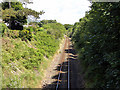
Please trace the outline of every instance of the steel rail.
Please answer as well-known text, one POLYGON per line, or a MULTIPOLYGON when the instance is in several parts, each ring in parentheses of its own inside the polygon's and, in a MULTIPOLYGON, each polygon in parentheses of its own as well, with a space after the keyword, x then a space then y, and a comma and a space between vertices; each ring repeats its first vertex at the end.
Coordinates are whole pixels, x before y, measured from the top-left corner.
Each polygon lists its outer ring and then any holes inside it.
MULTIPOLYGON (((57 81, 56 90, 58 90, 59 84, 60 75, 62 70, 62 64, 61 62, 60 69, 57 81)), ((62 49, 65 49, 65 46, 67 41, 67 37, 66 37, 64 45, 64 48, 62 49)), ((64 53, 64 52, 65 51, 61 52, 64 53)), ((62 54, 62 56, 63 56, 63 55, 62 54)), ((61 58, 60 57, 60 59, 61 59, 61 58)))
POLYGON ((62 67, 62 63, 60 69, 60 70, 57 82, 56 90, 58 89, 60 76, 61 72, 60 74, 62 67))
POLYGON ((69 60, 69 43, 70 45, 69 41, 69 37, 68 40, 68 90, 70 89, 70 87, 69 83, 70 85, 69 80, 70 82, 69 78, 70 74, 69 73, 70 70, 69 65, 70 65, 69 60))

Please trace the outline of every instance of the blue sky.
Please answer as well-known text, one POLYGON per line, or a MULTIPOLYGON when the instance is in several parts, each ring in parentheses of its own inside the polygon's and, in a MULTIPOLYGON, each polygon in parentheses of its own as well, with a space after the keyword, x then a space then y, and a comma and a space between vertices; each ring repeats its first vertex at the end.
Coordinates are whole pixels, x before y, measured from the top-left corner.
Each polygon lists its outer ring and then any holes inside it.
POLYGON ((80 18, 84 17, 85 13, 86 10, 87 12, 90 8, 89 9, 90 3, 88 0, 32 0, 33 2, 33 4, 28 4, 27 7, 37 11, 41 11, 41 10, 45 11, 45 15, 44 13, 41 17, 40 15, 41 19, 41 20, 46 19, 47 19, 50 20, 48 19, 56 20, 61 23, 64 24, 74 24, 74 23, 79 21, 80 18))

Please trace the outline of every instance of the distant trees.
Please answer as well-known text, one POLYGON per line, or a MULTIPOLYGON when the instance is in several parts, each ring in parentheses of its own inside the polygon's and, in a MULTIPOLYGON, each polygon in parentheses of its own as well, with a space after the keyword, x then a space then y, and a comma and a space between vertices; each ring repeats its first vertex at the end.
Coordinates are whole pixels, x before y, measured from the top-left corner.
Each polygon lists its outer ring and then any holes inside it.
POLYGON ((73 25, 69 24, 64 24, 64 26, 66 29, 67 31, 70 27, 71 29, 73 25))
POLYGON ((38 23, 38 24, 41 28, 44 24, 53 23, 57 23, 57 21, 55 20, 43 20, 38 23))
POLYGON ((69 24, 64 24, 64 28, 65 27, 67 31, 67 35, 71 37, 73 28, 73 25, 69 24))
POLYGON ((62 24, 58 23, 47 23, 49 24, 44 24, 43 27, 47 32, 49 34, 50 34, 54 35, 56 39, 61 38, 62 38, 66 31, 66 30, 62 24))

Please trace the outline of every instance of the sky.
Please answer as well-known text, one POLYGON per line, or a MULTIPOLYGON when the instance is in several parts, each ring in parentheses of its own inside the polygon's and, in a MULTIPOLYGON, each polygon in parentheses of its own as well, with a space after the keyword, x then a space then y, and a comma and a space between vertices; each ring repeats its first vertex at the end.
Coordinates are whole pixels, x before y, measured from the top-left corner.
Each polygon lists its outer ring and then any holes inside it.
POLYGON ((34 10, 39 11, 43 10, 45 12, 44 14, 40 16, 40 20, 46 19, 49 20, 57 20, 57 22, 59 22, 63 24, 74 24, 74 23, 79 21, 79 19, 85 16, 85 12, 89 10, 90 2, 87 0, 32 0, 33 2, 33 4, 27 4, 27 8, 30 8, 34 10))

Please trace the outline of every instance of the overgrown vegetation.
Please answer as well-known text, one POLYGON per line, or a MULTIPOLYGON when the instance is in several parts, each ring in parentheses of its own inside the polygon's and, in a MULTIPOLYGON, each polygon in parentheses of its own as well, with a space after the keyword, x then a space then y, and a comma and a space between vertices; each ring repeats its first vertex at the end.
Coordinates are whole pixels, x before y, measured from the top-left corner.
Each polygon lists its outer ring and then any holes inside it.
POLYGON ((44 13, 43 11, 37 12, 36 11, 27 8, 23 8, 22 4, 20 2, 3 2, 0 4, 3 7, 1 9, 3 15, 2 16, 3 21, 0 24, 1 27, 0 27, 0 33, 2 33, 2 37, 1 38, 2 39, 2 64, 0 63, 1 66, 2 66, 2 71, 3 71, 3 73, 1 72, 0 73, 2 73, 3 79, 2 79, 2 88, 32 88, 32 87, 35 88, 35 86, 39 83, 43 76, 43 70, 46 68, 51 60, 51 61, 52 57, 56 52, 57 49, 59 49, 59 45, 61 40, 63 39, 63 37, 66 31, 65 31, 66 29, 64 28, 64 26, 56 21, 56 20, 45 20, 45 21, 49 21, 48 23, 44 23, 41 21, 41 22, 30 22, 29 25, 31 25, 31 26, 25 27, 23 28, 23 25, 27 23, 27 18, 30 15, 34 16, 35 18, 39 18, 39 15, 42 15, 44 13), (8 26, 5 25, 5 23, 8 24, 8 26), (42 25, 40 26, 40 24, 42 22, 42 25), (52 22, 51 24, 48 24, 48 23, 52 22))
POLYGON ((101 3, 95 2, 91 4, 91 10, 87 12, 86 13, 85 17, 80 19, 80 21, 75 23, 73 27, 73 34, 72 39, 79 54, 79 58, 81 62, 83 67, 83 71, 85 75, 86 85, 87 88, 120 88, 120 68, 119 70, 120 64, 120 47, 119 49, 120 41, 119 37, 120 35, 120 2, 115 2, 109 3, 111 2, 106 3, 102 2, 101 3))
POLYGON ((66 32, 69 37, 71 37, 73 33, 73 25, 69 24, 64 24, 65 29, 66 27, 67 32, 66 32))
POLYGON ((31 27, 26 28, 23 30, 12 30, 8 29, 6 25, 3 23, 1 23, 2 29, 1 28, 2 36, 2 66, 3 74, 2 87, 4 88, 8 87, 13 88, 20 88, 25 87, 23 88, 34 87, 41 79, 43 75, 43 69, 45 69, 52 58, 52 57, 56 52, 56 50, 58 50, 60 42, 63 37, 63 36, 65 33, 65 29, 63 25, 58 23, 56 23, 53 25, 51 25, 47 24, 42 27, 38 27, 38 25, 36 25, 36 27, 29 26, 31 27), (58 27, 54 25, 58 25, 60 27, 58 27), (50 28, 45 28, 44 26, 48 27, 50 28), (59 36, 57 36, 58 33, 59 36), (56 31, 55 33, 53 32, 56 31), (56 33, 57 31, 57 34, 56 33))
POLYGON ((56 39, 58 39, 64 36, 63 35, 62 33, 65 33, 65 29, 66 30, 62 24, 58 23, 49 23, 44 25, 43 24, 43 28, 48 32, 46 33, 54 35, 56 39))

